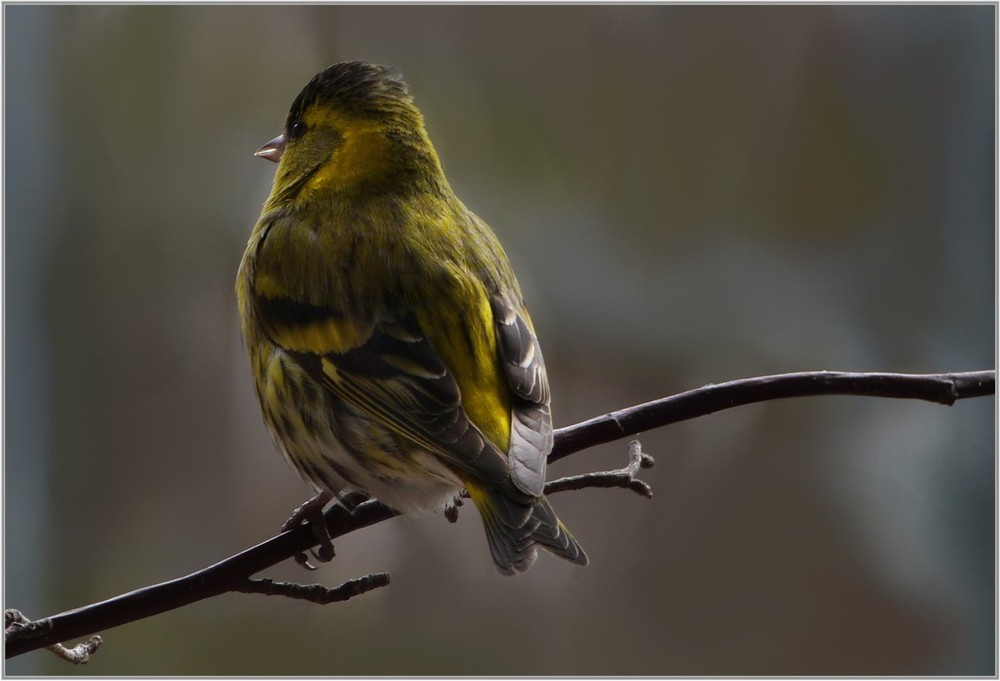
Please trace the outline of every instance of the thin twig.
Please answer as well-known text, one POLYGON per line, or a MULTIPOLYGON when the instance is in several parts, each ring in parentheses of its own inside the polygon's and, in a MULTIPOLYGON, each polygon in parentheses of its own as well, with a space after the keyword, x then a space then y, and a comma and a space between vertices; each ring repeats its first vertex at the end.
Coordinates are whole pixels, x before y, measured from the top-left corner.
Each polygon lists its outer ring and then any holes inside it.
POLYGON ((239 592, 282 596, 294 599, 305 600, 322 605, 344 601, 372 590, 387 586, 390 582, 390 574, 383 572, 363 576, 359 578, 352 579, 336 587, 330 588, 320 584, 305 585, 294 583, 276 581, 269 579, 249 579, 233 590, 239 592))
MULTIPOLYGON (((29 638, 39 632, 51 630, 52 625, 49 618, 33 622, 16 609, 7 609, 5 613, 5 635, 6 639, 21 637, 29 638)), ((59 642, 44 647, 58 657, 72 664, 86 664, 103 643, 102 637, 98 635, 92 635, 88 640, 69 649, 59 642)))
POLYGON ((98 635, 92 635, 84 642, 77 645, 72 648, 67 648, 62 644, 55 644, 45 648, 62 659, 73 664, 86 664, 90 658, 100 647, 103 643, 102 637, 98 635))
MULTIPOLYGON (((580 450, 687 419, 691 419, 731 407, 768 400, 811 395, 859 395, 926 400, 948 405, 962 399, 995 394, 995 370, 963 373, 926 375, 814 372, 762 377, 709 386, 613 413, 555 431, 555 445, 549 457, 550 463, 580 450)), ((7 658, 174 609, 241 587, 250 576, 316 545, 316 537, 309 526, 299 526, 214 565, 181 578, 148 587, 43 619, 47 626, 33 629, 30 636, 23 631, 6 631, 5 657, 7 658)), ((399 515, 375 499, 359 504, 351 513, 336 504, 324 514, 331 539, 399 515)))
POLYGON ((561 478, 547 483, 545 487, 545 494, 551 494, 564 491, 588 488, 610 488, 617 487, 629 489, 647 498, 652 498, 653 493, 651 486, 635 477, 641 468, 651 468, 654 464, 653 457, 641 451, 640 441, 634 440, 629 443, 628 450, 630 462, 626 467, 618 470, 594 472, 580 475, 561 478))

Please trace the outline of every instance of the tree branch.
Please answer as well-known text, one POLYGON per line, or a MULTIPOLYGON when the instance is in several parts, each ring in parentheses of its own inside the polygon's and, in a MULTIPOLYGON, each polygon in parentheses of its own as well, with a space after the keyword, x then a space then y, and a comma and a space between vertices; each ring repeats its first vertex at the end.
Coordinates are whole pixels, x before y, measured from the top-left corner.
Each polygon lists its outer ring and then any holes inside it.
MULTIPOLYGON (((706 415, 728 408, 767 400, 820 395, 853 395, 924 400, 949 405, 960 399, 995 394, 996 371, 925 375, 823 372, 796 373, 747 379, 708 386, 619 411, 555 431, 555 443, 549 462, 558 460, 578 451, 673 423, 706 415)), ((230 591, 264 591, 286 595, 300 584, 283 587, 247 586, 251 575, 302 552, 318 542, 309 525, 301 525, 209 567, 180 578, 141 589, 34 622, 26 621, 5 631, 5 654, 8 658, 187 605, 230 591)), ((373 499, 360 504, 351 512, 336 504, 323 514, 332 538, 393 518, 397 513, 373 499)), ((626 469, 577 477, 577 482, 555 481, 554 491, 592 486, 623 486, 635 489, 631 482, 642 460, 636 458, 626 469)), ((356 580, 332 590, 321 587, 325 594, 351 595, 383 585, 381 573, 356 580)))
POLYGON ((933 374, 859 373, 820 371, 782 374, 707 385, 697 389, 607 414, 556 431, 554 448, 549 457, 550 463, 581 450, 674 423, 708 415, 721 410, 758 402, 797 397, 828 395, 845 395, 924 400, 950 406, 958 400, 995 394, 996 371, 933 374))

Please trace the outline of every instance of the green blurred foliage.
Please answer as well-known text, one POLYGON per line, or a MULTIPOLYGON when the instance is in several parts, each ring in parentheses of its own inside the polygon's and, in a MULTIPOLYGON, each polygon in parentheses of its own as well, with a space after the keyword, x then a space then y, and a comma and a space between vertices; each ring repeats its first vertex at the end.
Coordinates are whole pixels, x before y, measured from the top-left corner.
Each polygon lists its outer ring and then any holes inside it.
MULTIPOLYGON (((251 153, 278 132, 290 101, 311 76, 334 61, 359 58, 396 65, 407 76, 455 189, 500 235, 517 269, 545 348, 559 426, 709 382, 802 369, 953 371, 995 367, 994 6, 193 6, 5 5, 5 604, 37 618, 188 573, 269 537, 309 491, 274 451, 257 412, 238 329, 233 283, 242 249, 274 172, 251 153)), ((450 526, 440 515, 400 518, 338 541, 338 559, 312 576, 284 564, 267 576, 333 584, 368 571, 390 570, 392 586, 347 603, 325 606, 233 594, 103 633, 107 644, 86 668, 72 668, 40 652, 7 662, 7 675, 716 674, 994 674, 994 399, 975 400, 952 407, 864 398, 817 398, 744 407, 644 435, 644 449, 657 457, 651 502, 614 489, 560 494, 553 503, 591 555, 592 566, 582 570, 543 555, 527 575, 505 580, 493 572, 474 510, 450 526)), ((625 442, 579 454, 550 469, 558 475, 623 465, 625 442)))

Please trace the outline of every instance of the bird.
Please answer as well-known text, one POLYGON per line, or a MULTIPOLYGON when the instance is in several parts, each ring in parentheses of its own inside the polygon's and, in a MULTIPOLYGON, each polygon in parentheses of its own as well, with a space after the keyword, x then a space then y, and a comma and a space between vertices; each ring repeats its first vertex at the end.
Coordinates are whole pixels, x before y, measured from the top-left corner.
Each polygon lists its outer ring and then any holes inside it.
POLYGON ((481 517, 494 567, 504 575, 526 571, 536 559, 538 546, 573 563, 587 566, 587 554, 555 513, 544 493, 547 457, 553 446, 550 390, 539 341, 508 258, 492 229, 459 200, 448 182, 409 88, 398 69, 360 61, 337 62, 311 79, 293 101, 281 134, 256 151, 257 156, 277 163, 272 189, 252 230, 238 272, 236 290, 243 336, 263 419, 278 449, 317 493, 286 522, 286 529, 308 521, 319 534, 321 561, 334 555, 320 513, 333 499, 349 508, 371 496, 398 512, 454 510, 465 490, 481 517))

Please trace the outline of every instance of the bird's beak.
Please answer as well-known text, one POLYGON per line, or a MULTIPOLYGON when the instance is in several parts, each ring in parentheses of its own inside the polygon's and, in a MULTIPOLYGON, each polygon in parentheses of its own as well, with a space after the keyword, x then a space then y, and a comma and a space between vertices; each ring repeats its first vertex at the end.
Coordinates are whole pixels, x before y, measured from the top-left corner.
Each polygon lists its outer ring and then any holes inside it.
POLYGON ((257 150, 254 155, 271 161, 276 163, 279 162, 284 151, 286 141, 284 135, 279 135, 257 150))

